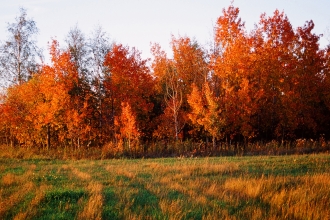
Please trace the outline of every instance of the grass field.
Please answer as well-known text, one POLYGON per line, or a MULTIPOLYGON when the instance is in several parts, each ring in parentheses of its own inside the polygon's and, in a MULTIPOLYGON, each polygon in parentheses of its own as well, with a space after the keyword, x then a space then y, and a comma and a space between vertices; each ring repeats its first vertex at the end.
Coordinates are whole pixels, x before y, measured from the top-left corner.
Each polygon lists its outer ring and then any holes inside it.
POLYGON ((326 154, 316 155, 241 157, 188 158, 181 158, 121 160, 84 160, 74 161, 35 159, 0 159, 0 219, 330 219, 330 155, 326 154))

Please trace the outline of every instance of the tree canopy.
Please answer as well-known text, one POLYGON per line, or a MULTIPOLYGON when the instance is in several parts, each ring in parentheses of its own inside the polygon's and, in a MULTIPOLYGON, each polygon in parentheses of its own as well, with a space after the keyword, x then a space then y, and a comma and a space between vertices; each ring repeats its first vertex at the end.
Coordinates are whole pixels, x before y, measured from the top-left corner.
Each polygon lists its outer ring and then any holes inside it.
MULTIPOLYGON (((54 40, 50 46, 51 64, 37 62, 37 57, 42 57, 34 37, 38 32, 35 21, 27 18, 26 10, 21 9, 21 13, 14 23, 8 25, 9 39, 0 45, 0 71, 4 88, 0 103, 0 142, 5 144, 20 145, 38 148, 71 147, 75 149, 93 147, 112 146, 124 152, 144 154, 151 150, 155 150, 156 143, 162 143, 163 149, 169 151, 168 144, 189 140, 194 143, 207 143, 212 140, 212 149, 221 148, 223 142, 237 142, 245 144, 252 142, 277 140, 289 141, 301 138, 330 138, 330 67, 330 45, 325 48, 320 48, 320 35, 314 34, 314 21, 308 21, 300 27, 293 27, 285 14, 277 10, 271 15, 261 14, 259 23, 251 30, 246 30, 245 25, 239 14, 239 8, 232 5, 222 11, 214 26, 214 34, 211 47, 202 46, 197 40, 184 36, 172 36, 170 44, 173 56, 169 57, 157 43, 151 45, 152 59, 142 59, 139 51, 135 48, 111 42, 101 28, 97 28, 91 36, 84 35, 76 24, 69 32, 66 39, 66 44, 61 48, 59 42, 54 40)), ((176 151, 183 150, 175 145, 176 151)))

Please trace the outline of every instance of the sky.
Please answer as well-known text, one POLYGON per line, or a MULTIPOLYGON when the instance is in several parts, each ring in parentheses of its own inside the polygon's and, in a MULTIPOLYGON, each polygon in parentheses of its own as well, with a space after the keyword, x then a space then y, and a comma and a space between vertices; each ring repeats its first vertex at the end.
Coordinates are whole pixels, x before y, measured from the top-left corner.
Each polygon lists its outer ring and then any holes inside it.
MULTIPOLYGON (((109 36, 111 41, 137 48, 141 52, 142 59, 151 58, 150 43, 159 43, 166 52, 170 53, 170 44, 171 36, 186 36, 196 39, 200 45, 207 45, 212 41, 213 33, 213 28, 218 17, 222 15, 222 9, 227 7, 231 4, 231 0, 9 0, 0 0, 0 42, 5 41, 8 37, 7 24, 15 22, 15 17, 19 16, 19 7, 27 8, 27 17, 34 19, 39 30, 37 38, 39 47, 43 48, 47 60, 48 44, 52 39, 57 39, 61 45, 65 46, 65 39, 70 29, 76 25, 88 37, 99 25, 109 36)), ((321 47, 325 47, 329 42, 330 35, 327 31, 330 27, 330 0, 235 0, 232 4, 240 9, 240 16, 245 23, 247 31, 251 31, 263 12, 272 17, 274 10, 284 11, 294 28, 304 25, 305 21, 313 20, 315 24, 314 34, 325 34, 321 39, 321 47)))

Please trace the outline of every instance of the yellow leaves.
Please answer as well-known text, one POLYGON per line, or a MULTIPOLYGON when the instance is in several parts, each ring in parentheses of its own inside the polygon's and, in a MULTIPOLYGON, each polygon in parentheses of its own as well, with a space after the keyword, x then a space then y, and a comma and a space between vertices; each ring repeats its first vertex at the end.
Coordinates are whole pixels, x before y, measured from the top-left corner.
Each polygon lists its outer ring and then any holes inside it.
MULTIPOLYGON (((67 143, 83 141, 97 145, 114 140, 115 134, 123 141, 138 138, 143 134, 150 141, 152 134, 160 138, 182 135, 186 138, 199 139, 202 135, 196 138, 192 135, 194 131, 203 129, 213 136, 221 137, 221 133, 226 133, 226 137, 240 138, 253 138, 257 133, 268 138, 276 138, 276 127, 283 136, 290 129, 294 134, 324 133, 329 120, 326 115, 320 131, 316 131, 317 117, 323 117, 330 107, 329 81, 330 50, 319 50, 319 36, 313 33, 314 24, 311 20, 294 31, 286 15, 277 10, 272 17, 261 16, 259 23, 251 33, 245 31, 244 23, 239 17, 239 8, 230 5, 219 18, 214 28, 214 47, 208 51, 189 37, 172 37, 170 44, 173 57, 168 56, 164 50, 157 44, 152 45, 153 62, 151 75, 147 60, 142 59, 138 50, 115 43, 97 65, 100 71, 94 79, 77 70, 79 65, 73 61, 72 53, 60 50, 58 42, 54 41, 50 46, 51 64, 42 66, 39 72, 33 75, 32 79, 8 90, 8 98, 3 98, 4 107, 0 106, 1 126, 12 130, 7 136, 19 137, 19 142, 31 137, 41 139, 49 132, 46 128, 51 128, 52 138, 67 143)), ((88 73, 95 67, 88 67, 89 61, 83 65, 88 73)))
POLYGON ((19 104, 21 110, 19 111, 12 109, 11 115, 12 114, 19 116, 14 119, 16 122, 11 124, 16 126, 19 134, 15 137, 18 138, 24 143, 43 143, 46 141, 46 137, 50 132, 50 128, 54 131, 63 130, 64 127, 69 128, 77 126, 81 123, 81 115, 77 115, 75 110, 70 109, 70 98, 69 92, 72 88, 77 72, 70 61, 70 59, 65 52, 60 52, 58 48, 58 44, 55 40, 50 48, 52 57, 52 66, 46 65, 42 66, 39 74, 34 74, 30 80, 21 85, 11 89, 10 99, 16 102, 16 105, 7 99, 7 103, 13 107, 18 104, 19 104))
POLYGON ((205 83, 203 92, 200 92, 196 86, 197 85, 193 85, 192 89, 192 93, 188 97, 188 102, 193 110, 189 115, 190 120, 191 118, 192 123, 201 126, 203 126, 205 130, 209 132, 212 136, 217 138, 222 136, 222 131, 225 124, 225 121, 223 117, 223 109, 220 108, 221 104, 219 99, 214 95, 210 88, 208 83, 205 83))
POLYGON ((205 96, 207 103, 209 109, 213 112, 215 112, 219 110, 219 100, 214 95, 210 88, 208 83, 207 83, 204 85, 205 89, 204 87, 205 92, 205 96))
POLYGON ((133 113, 130 105, 126 102, 122 102, 121 106, 122 112, 120 116, 115 118, 115 126, 119 129, 120 135, 120 137, 125 138, 129 140, 137 139, 140 135, 140 133, 138 130, 136 123, 136 119, 134 113, 133 113))
POLYGON ((154 44, 151 49, 151 51, 154 57, 154 60, 152 64, 153 72, 154 76, 159 78, 162 79, 166 73, 167 72, 163 70, 166 70, 167 66, 167 54, 161 48, 159 44, 154 44))

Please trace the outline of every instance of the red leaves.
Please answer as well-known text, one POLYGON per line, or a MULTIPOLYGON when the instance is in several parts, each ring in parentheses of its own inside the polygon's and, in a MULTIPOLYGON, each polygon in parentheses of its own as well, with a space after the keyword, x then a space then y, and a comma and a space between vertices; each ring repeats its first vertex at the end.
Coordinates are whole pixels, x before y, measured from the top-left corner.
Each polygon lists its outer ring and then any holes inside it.
POLYGON ((313 33, 314 23, 309 20, 304 26, 293 29, 289 20, 285 14, 276 10, 272 16, 261 15, 259 23, 249 35, 239 15, 239 8, 230 5, 217 20, 214 30, 214 46, 210 53, 195 41, 187 37, 171 38, 171 48, 174 56, 169 58, 157 43, 151 48, 154 57, 151 67, 153 72, 149 69, 148 60, 142 59, 138 50, 114 43, 104 58, 103 67, 98 69, 98 76, 90 80, 83 69, 77 70, 78 66, 88 68, 87 56, 85 65, 78 65, 70 52, 60 50, 58 42, 54 40, 50 47, 51 64, 43 66, 29 81, 10 88, 0 105, 1 129, 18 143, 43 146, 51 141, 57 144, 77 146, 100 145, 110 141, 131 145, 131 141, 150 140, 154 137, 164 139, 194 138, 196 140, 212 136, 215 145, 217 140, 233 139, 249 141, 255 138, 293 138, 308 135, 317 135, 328 131, 330 102, 329 86, 330 82, 330 51, 320 50, 319 45, 320 36, 313 33))
POLYGON ((227 10, 223 9, 223 15, 218 18, 215 30, 215 42, 223 47, 227 47, 225 45, 232 44, 239 35, 242 34, 244 27, 244 22, 241 21, 241 18, 238 17, 239 13, 239 8, 235 7, 232 5, 230 6, 229 6, 227 10))
POLYGON ((106 55, 104 64, 109 71, 106 74, 104 82, 105 92, 105 100, 109 109, 109 105, 112 111, 111 118, 117 116, 121 109, 121 103, 124 102, 129 104, 134 112, 136 112, 138 118, 144 118, 144 120, 140 120, 137 122, 141 130, 147 129, 149 120, 148 119, 149 115, 154 105, 149 101, 154 91, 154 87, 153 80, 150 74, 149 69, 146 64, 147 61, 142 59, 139 52, 135 48, 131 49, 120 44, 118 45, 114 44, 110 52, 106 55))

